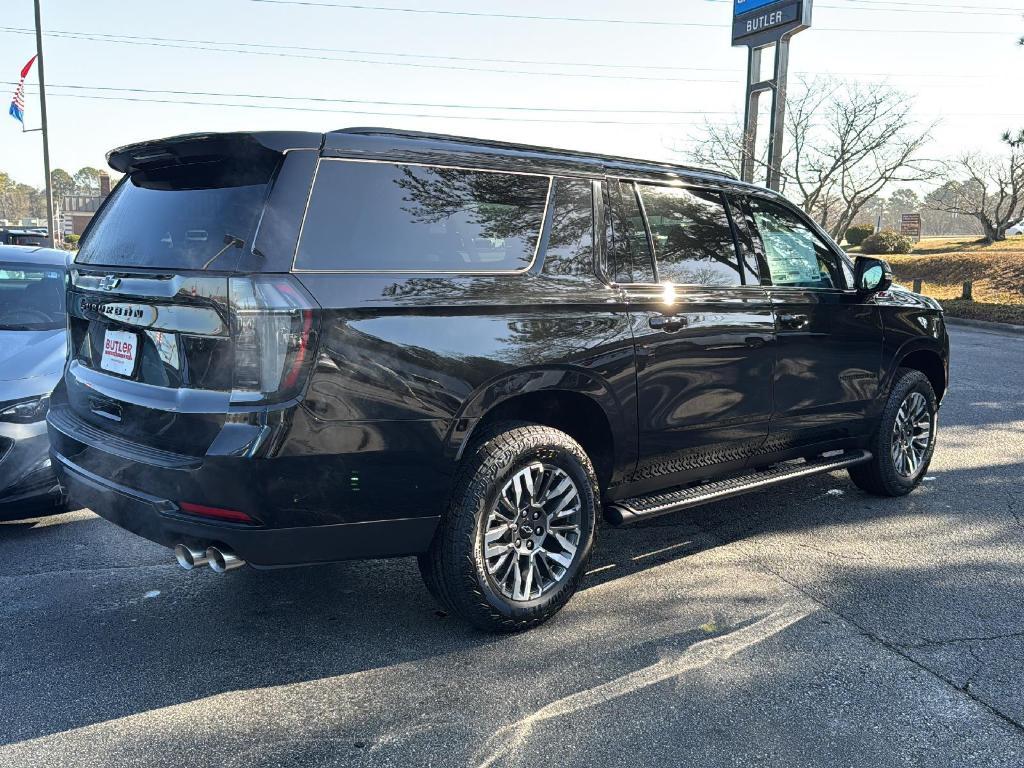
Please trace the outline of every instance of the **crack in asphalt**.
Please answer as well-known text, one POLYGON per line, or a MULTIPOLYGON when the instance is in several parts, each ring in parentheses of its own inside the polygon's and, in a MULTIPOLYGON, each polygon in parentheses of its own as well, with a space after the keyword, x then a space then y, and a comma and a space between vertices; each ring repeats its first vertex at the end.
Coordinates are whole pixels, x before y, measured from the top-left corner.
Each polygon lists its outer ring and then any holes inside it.
POLYGON ((1024 630, 1007 633, 994 635, 971 637, 960 637, 929 639, 924 639, 920 642, 911 644, 905 643, 898 643, 899 647, 910 649, 917 649, 929 647, 941 647, 941 646, 961 643, 982 642, 1015 638, 1020 637, 1024 637, 1024 630))
POLYGON ((918 668, 962 694, 999 719, 1007 723, 1019 732, 1024 733, 1024 723, 1003 712, 999 708, 976 695, 970 688, 971 678, 963 685, 959 685, 952 679, 929 667, 909 653, 904 651, 901 646, 877 634, 812 593, 797 583, 790 580, 753 553, 737 542, 737 547, 748 554, 757 565, 767 572, 775 576, 824 609, 857 630, 857 633, 906 660, 918 668))

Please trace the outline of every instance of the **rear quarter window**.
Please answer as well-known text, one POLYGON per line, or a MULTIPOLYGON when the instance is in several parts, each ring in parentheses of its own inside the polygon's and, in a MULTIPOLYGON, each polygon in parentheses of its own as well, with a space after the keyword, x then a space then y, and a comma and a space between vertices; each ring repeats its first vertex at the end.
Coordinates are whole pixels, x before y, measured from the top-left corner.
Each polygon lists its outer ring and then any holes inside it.
POLYGON ((463 273, 521 271, 529 268, 535 259, 551 185, 549 176, 419 165, 323 159, 318 169, 296 256, 295 267, 304 271, 424 272, 463 273))
POLYGON ((561 279, 585 282, 592 282, 596 277, 594 254, 593 184, 590 180, 568 179, 563 178, 556 181, 552 213, 552 224, 544 259, 543 274, 561 279))

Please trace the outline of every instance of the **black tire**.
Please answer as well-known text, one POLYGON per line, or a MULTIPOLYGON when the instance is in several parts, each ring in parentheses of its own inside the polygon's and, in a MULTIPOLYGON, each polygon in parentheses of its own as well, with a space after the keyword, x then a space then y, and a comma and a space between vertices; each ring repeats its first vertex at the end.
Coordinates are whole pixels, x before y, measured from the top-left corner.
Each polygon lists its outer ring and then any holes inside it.
POLYGON ((425 584, 444 609, 483 630, 493 632, 514 632, 532 628, 551 618, 574 594, 583 575, 592 550, 595 537, 599 494, 596 476, 589 458, 580 445, 568 435, 554 428, 518 422, 506 422, 489 428, 467 449, 456 477, 448 510, 441 523, 428 552, 417 559, 425 584), (500 491, 517 473, 539 461, 560 470, 573 480, 579 499, 579 537, 571 563, 557 582, 534 599, 514 600, 504 594, 494 577, 489 573, 484 553, 484 538, 488 517, 497 504, 500 491))
POLYGON ((873 454, 873 459, 869 462, 851 467, 848 471, 851 478, 858 487, 873 495, 895 497, 907 495, 921 483, 928 470, 935 448, 936 441, 938 400, 928 378, 921 371, 899 368, 878 426, 868 445, 873 454), (892 455, 894 425, 902 405, 913 392, 919 392, 925 399, 931 423, 930 441, 917 469, 908 476, 898 471, 892 455))

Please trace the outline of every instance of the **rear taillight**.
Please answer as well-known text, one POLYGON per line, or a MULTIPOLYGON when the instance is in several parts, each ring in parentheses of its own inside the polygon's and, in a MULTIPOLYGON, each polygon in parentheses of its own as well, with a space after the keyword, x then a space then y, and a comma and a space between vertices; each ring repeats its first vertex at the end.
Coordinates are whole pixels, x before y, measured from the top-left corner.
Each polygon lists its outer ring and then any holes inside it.
POLYGON ((315 354, 319 317, 318 307, 315 302, 295 279, 289 276, 231 277, 229 289, 232 317, 234 344, 233 403, 279 402, 296 396, 304 384, 315 354))

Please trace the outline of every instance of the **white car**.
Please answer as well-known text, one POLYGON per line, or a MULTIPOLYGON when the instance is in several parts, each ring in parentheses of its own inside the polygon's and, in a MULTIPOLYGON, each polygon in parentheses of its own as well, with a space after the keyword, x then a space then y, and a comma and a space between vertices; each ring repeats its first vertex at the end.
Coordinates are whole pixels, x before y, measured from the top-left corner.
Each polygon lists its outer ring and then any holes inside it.
POLYGON ((1024 220, 1022 220, 1005 231, 1008 236, 1013 236, 1024 235, 1024 220))

